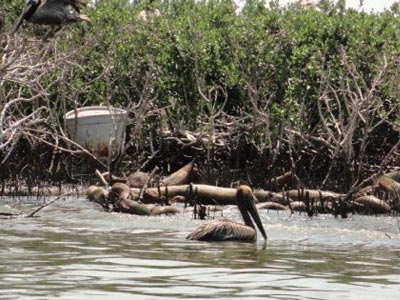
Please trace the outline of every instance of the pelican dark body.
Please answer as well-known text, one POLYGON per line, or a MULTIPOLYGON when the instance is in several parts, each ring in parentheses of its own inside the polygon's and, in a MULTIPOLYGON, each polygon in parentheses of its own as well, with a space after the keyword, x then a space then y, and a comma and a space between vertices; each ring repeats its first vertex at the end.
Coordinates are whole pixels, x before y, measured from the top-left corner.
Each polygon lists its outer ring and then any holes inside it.
POLYGON ((58 31, 63 25, 78 22, 89 21, 89 19, 86 15, 80 14, 80 9, 86 6, 86 3, 81 0, 27 0, 25 8, 17 21, 12 32, 16 32, 25 20, 34 24, 57 26, 56 27, 55 31, 58 31))
POLYGON ((253 219, 264 239, 267 240, 267 236, 254 203, 254 195, 250 187, 243 185, 238 187, 236 195, 237 204, 245 224, 240 224, 227 219, 208 222, 204 224, 187 236, 187 239, 207 241, 237 241, 252 242, 256 241, 257 235, 256 228, 252 220, 253 219))

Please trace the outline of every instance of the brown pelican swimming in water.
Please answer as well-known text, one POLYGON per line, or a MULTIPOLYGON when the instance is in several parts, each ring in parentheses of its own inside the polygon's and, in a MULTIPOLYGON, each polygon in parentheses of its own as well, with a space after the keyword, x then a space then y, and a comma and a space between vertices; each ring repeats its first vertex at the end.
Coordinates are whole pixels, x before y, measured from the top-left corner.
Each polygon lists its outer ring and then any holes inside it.
POLYGON ((237 204, 244 221, 244 225, 226 219, 208 222, 202 225, 193 232, 188 235, 186 239, 208 241, 239 241, 252 242, 256 241, 257 234, 256 229, 252 220, 253 219, 258 228, 265 240, 267 240, 267 236, 254 203, 254 196, 250 187, 242 185, 237 188, 236 196, 237 204))
POLYGON ((66 24, 78 22, 89 21, 89 18, 85 15, 80 13, 80 9, 86 6, 85 0, 27 0, 25 8, 15 24, 12 33, 16 32, 25 20, 34 24, 47 25, 51 25, 55 28, 49 32, 48 36, 54 35, 58 31, 66 24))

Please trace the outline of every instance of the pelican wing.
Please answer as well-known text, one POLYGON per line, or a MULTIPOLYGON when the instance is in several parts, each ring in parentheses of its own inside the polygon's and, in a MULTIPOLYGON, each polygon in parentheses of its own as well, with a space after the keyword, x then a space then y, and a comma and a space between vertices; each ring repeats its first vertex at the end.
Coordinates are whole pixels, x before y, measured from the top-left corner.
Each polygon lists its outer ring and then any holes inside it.
POLYGON ((83 8, 87 6, 86 2, 83 0, 69 0, 71 6, 79 13, 81 8, 83 8))
POLYGON ((234 222, 224 219, 226 220, 213 221, 205 223, 197 229, 187 236, 187 239, 195 240, 210 241, 246 241, 251 242, 256 240, 256 232, 253 228, 234 222))
POLYGON ((46 0, 44 5, 46 5, 53 6, 51 5, 58 6, 65 6, 70 5, 79 13, 81 8, 88 6, 86 5, 88 4, 84 1, 86 0, 46 0))

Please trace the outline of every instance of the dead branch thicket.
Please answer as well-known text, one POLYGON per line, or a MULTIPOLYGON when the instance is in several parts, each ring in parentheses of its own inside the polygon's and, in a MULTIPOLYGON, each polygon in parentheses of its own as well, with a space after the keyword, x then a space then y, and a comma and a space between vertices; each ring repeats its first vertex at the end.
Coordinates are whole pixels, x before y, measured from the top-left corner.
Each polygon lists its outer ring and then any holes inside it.
POLYGON ((46 44, 40 40, 7 35, 3 32, 0 65, 0 156, 1 178, 17 176, 22 170, 29 169, 43 170, 49 174, 56 172, 61 167, 60 162, 57 158, 59 153, 78 154, 85 153, 92 156, 89 152, 69 139, 64 132, 61 117, 69 100, 76 108, 79 93, 69 84, 74 68, 79 68, 79 58, 78 51, 66 53, 61 50, 56 40, 46 44), (47 162, 41 166, 35 164, 47 162))
MULTIPOLYGON (((192 132, 177 127, 179 134, 166 139, 174 142, 181 148, 191 147, 203 154, 205 165, 226 166, 228 162, 219 160, 226 153, 237 158, 229 169, 241 168, 241 178, 251 183, 257 173, 264 175, 264 183, 270 178, 286 171, 290 171, 294 174, 308 173, 309 177, 318 177, 316 188, 336 188, 345 192, 361 183, 362 179, 374 174, 380 174, 399 167, 400 155, 399 149, 400 117, 400 91, 398 87, 398 68, 395 63, 395 58, 382 57, 379 63, 372 68, 370 76, 366 79, 349 58, 346 52, 343 48, 341 54, 342 73, 339 81, 334 78, 332 70, 320 70, 320 94, 316 101, 318 121, 316 126, 309 130, 302 117, 313 112, 307 111, 306 105, 302 106, 297 122, 291 122, 289 118, 280 119, 278 124, 273 122, 274 117, 272 111, 273 97, 262 97, 260 85, 256 78, 248 80, 246 84, 247 93, 252 109, 243 111, 238 115, 229 115, 223 110, 227 100, 226 90, 218 84, 205 89, 202 81, 198 79, 198 90, 204 104, 201 117, 198 123, 199 132, 192 132), (315 167, 320 162, 324 174, 313 174, 313 163, 315 167), (387 99, 383 96, 388 94, 387 88, 393 98, 387 99), (244 165, 239 163, 240 159, 246 160, 244 165), (253 160, 257 158, 261 158, 255 165, 253 160), (217 98, 224 100, 217 102, 217 98)), ((217 168, 212 184, 221 177, 221 169, 217 168)), ((282 104, 282 110, 290 109, 282 104)))
MULTIPOLYGON (((342 49, 342 63, 346 77, 338 86, 329 81, 329 71, 322 84, 321 93, 318 102, 318 109, 320 120, 322 124, 318 142, 323 145, 329 154, 331 163, 323 181, 323 186, 332 174, 335 162, 341 161, 345 167, 345 172, 353 185, 359 183, 363 176, 363 172, 370 168, 367 150, 369 145, 382 146, 376 143, 385 139, 385 135, 390 134, 388 130, 399 133, 400 129, 398 122, 400 114, 400 102, 397 98, 400 94, 398 87, 398 75, 389 73, 387 58, 383 56, 380 63, 373 72, 373 78, 365 79, 348 58, 342 49), (392 102, 382 97, 381 89, 388 84, 393 88, 396 97, 392 102)), ((388 166, 389 162, 396 162, 395 158, 399 156, 398 133, 396 138, 391 139, 396 142, 388 152, 377 161, 378 165, 375 171, 382 173, 388 166)))
MULTIPOLYGON (((331 187, 334 179, 339 176, 355 186, 368 174, 385 171, 398 164, 400 159, 398 135, 399 131, 400 107, 398 84, 398 70, 393 72, 395 58, 382 57, 381 63, 375 66, 367 80, 342 50, 342 76, 340 80, 333 80, 331 70, 320 70, 320 95, 316 100, 318 121, 316 126, 311 130, 304 126, 302 116, 310 113, 304 105, 295 123, 288 118, 281 118, 277 124, 272 107, 275 98, 265 96, 265 92, 260 92, 260 83, 248 76, 245 87, 251 109, 244 108, 234 114, 224 110, 230 100, 227 88, 221 83, 206 85, 200 70, 196 75, 201 112, 198 118, 189 124, 182 122, 171 124, 169 117, 177 108, 172 106, 158 107, 156 81, 158 67, 150 61, 148 71, 142 78, 138 99, 132 99, 132 94, 126 89, 129 117, 130 140, 127 146, 127 154, 122 156, 119 166, 121 171, 153 169, 156 164, 197 159, 205 169, 210 183, 224 184, 235 179, 242 179, 253 185, 264 185, 271 177, 290 171, 294 174, 313 173, 312 165, 314 161, 329 162, 323 166, 324 174, 317 184, 319 188, 331 187), (390 87, 394 99, 384 99, 381 90, 390 87), (372 158, 370 146, 383 148, 379 155, 372 158), (389 133, 397 133, 397 137, 384 136, 389 133), (227 177, 225 171, 231 173, 227 177)), ((46 167, 49 175, 63 167, 59 154, 90 157, 106 169, 111 167, 66 137, 61 117, 69 107, 77 108, 86 104, 80 99, 81 90, 70 83, 83 60, 78 46, 74 51, 65 53, 58 48, 57 38, 49 43, 3 34, 2 41, 0 73, 0 166, 14 159, 21 139, 35 150, 46 144, 48 163, 46 167)), ((116 105, 112 102, 114 81, 113 66, 109 63, 95 80, 103 80, 107 84, 106 95, 101 95, 107 104, 116 105)), ((33 158, 18 162, 17 170, 29 168, 33 158)), ((283 103, 282 110, 289 109, 283 103)))
POLYGON ((295 130, 289 131, 308 145, 308 149, 322 151, 328 156, 330 163, 321 185, 325 186, 335 171, 339 169, 349 183, 349 188, 358 184, 366 174, 381 173, 392 167, 398 167, 399 157, 399 135, 400 129, 399 125, 400 107, 398 83, 398 66, 393 73, 393 60, 390 67, 387 57, 383 56, 380 62, 372 70, 369 78, 365 78, 362 74, 349 59, 344 49, 341 51, 341 64, 343 68, 343 74, 339 81, 334 82, 329 70, 322 73, 320 95, 317 102, 320 125, 315 131, 305 135, 295 130), (394 99, 385 99, 382 90, 390 88, 394 99))
POLYGON ((57 59, 49 60, 46 54, 32 49, 28 41, 24 41, 18 38, 8 38, 7 35, 3 43, 4 46, 1 53, 0 80, 0 106, 1 110, 0 121, 0 149, 3 153, 2 157, 2 163, 9 159, 15 148, 19 140, 24 136, 32 136, 32 130, 40 130, 46 122, 49 114, 49 108, 46 104, 48 94, 42 84, 41 80, 47 71, 51 71, 58 63, 57 59))
MULTIPOLYGON (((57 38, 45 43, 41 39, 11 36, 2 31, 2 40, 0 72, 0 178, 14 180, 18 182, 19 178, 28 180, 19 174, 24 170, 29 174, 44 171, 46 180, 57 172, 67 176, 72 165, 77 164, 83 165, 82 170, 92 174, 91 170, 87 170, 91 165, 105 169, 110 169, 110 159, 101 159, 80 145, 71 140, 66 133, 63 121, 63 115, 70 109, 76 109, 94 102, 100 101, 108 105, 118 105, 113 99, 115 82, 118 78, 113 72, 112 60, 107 60, 100 73, 96 73, 95 77, 87 76, 87 86, 97 80, 106 83, 105 95, 98 95, 99 99, 90 99, 82 96, 82 84, 73 83, 77 73, 85 74, 87 47, 91 47, 93 41, 86 40, 90 38, 96 41, 96 36, 85 37, 84 42, 66 51, 64 41, 59 43, 57 38)), ((137 153, 141 153, 150 143, 150 151, 153 151, 152 139, 147 143, 148 137, 143 134, 148 134, 146 121, 162 114, 166 111, 158 109, 154 106, 154 96, 150 91, 154 90, 154 80, 150 71, 143 78, 143 86, 138 100, 132 98, 128 91, 124 89, 128 102, 126 108, 130 115, 131 141, 126 147, 133 147, 137 153)), ((127 168, 132 167, 132 159, 128 158, 127 168)), ((146 156, 146 152, 140 156, 142 164, 146 156)), ((75 168, 73 172, 79 173, 81 169, 75 168)))

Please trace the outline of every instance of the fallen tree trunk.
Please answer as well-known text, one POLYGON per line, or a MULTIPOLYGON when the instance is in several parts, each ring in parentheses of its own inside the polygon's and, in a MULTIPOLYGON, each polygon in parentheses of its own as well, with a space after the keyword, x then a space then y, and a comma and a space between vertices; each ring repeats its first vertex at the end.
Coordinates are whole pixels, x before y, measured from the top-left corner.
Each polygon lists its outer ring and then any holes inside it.
POLYGON ((164 178, 160 180, 160 183, 165 186, 168 185, 172 185, 170 186, 177 185, 181 185, 188 184, 190 181, 190 177, 194 167, 194 161, 192 161, 175 172, 164 178))
POLYGON ((305 189, 303 190, 290 190, 286 192, 289 197, 290 198, 294 200, 299 200, 301 201, 305 199, 303 199, 306 195, 308 192, 308 196, 311 201, 320 201, 318 200, 327 201, 338 201, 341 197, 345 197, 346 195, 345 194, 341 194, 329 191, 325 191, 309 189, 305 189))
MULTIPOLYGON (((216 204, 223 205, 236 204, 236 189, 234 188, 219 187, 201 184, 192 184, 193 191, 197 191, 196 195, 199 202, 203 204, 216 204)), ((303 194, 304 198, 307 192, 311 201, 319 201, 321 197, 324 202, 337 201, 346 195, 328 191, 324 191, 307 189, 299 193, 299 190, 290 190, 284 193, 289 197, 290 201, 294 200, 294 201, 298 200, 303 201, 302 196, 303 194)), ((257 198, 258 202, 264 202, 271 201, 279 203, 283 205, 287 205, 288 201, 287 197, 277 193, 263 190, 255 190, 254 194, 257 198)), ((162 196, 166 196, 166 187, 160 187, 160 191, 161 195, 159 193, 157 188, 148 188, 144 193, 142 201, 144 203, 156 203, 160 195, 162 196)), ((171 198, 175 196, 185 196, 190 185, 178 185, 176 186, 168 186, 168 197, 171 198)), ((134 200, 138 199, 140 189, 131 188, 132 196, 134 200)))
POLYGON ((257 205, 257 209, 277 210, 287 210, 289 209, 288 206, 283 205, 276 202, 269 201, 267 202, 261 203, 257 205))
POLYGON ((400 182, 400 170, 396 170, 398 171, 393 171, 386 173, 385 173, 382 175, 390 178, 398 182, 400 182))
MULTIPOLYGON (((115 183, 110 191, 118 191, 117 195, 119 200, 116 211, 128 213, 151 215, 152 214, 158 214, 157 209, 152 211, 153 207, 143 205, 161 203, 163 198, 174 198, 176 202, 189 201, 190 198, 198 204, 236 205, 236 188, 219 187, 201 184, 195 185, 183 185, 154 188, 148 188, 144 191, 142 200, 143 204, 137 202, 142 189, 134 188, 130 188, 126 185, 119 183, 115 183)), ((292 190, 285 193, 285 198, 281 195, 267 191, 257 189, 254 193, 257 198, 261 208, 280 210, 303 211, 318 213, 337 212, 338 206, 343 201, 342 194, 327 191, 311 190, 292 190), (274 202, 270 202, 271 196, 276 198, 284 203, 274 202), (291 196, 295 201, 288 197, 291 196)), ((355 211, 362 213, 389 213, 391 209, 389 204, 371 195, 365 195, 353 200, 348 208, 348 212, 355 211)), ((99 198, 97 193, 88 194, 89 198, 99 198)), ((179 212, 174 207, 173 213, 179 212)), ((114 204, 112 197, 109 202, 114 204)), ((87 191, 96 190, 92 188, 87 191)))
POLYGON ((288 205, 288 201, 293 201, 293 200, 287 197, 286 192, 281 193, 277 193, 269 191, 263 190, 255 190, 254 193, 257 198, 260 202, 266 202, 270 201, 278 203, 282 205, 288 205))
MULTIPOLYGON (((192 196, 196 198, 199 203, 206 204, 215 204, 217 203, 221 205, 236 204, 236 188, 228 188, 212 186, 210 185, 196 184, 192 186, 193 194, 192 196)), ((167 196, 167 192, 169 198, 179 195, 180 196, 185 196, 188 192, 190 185, 178 185, 176 186, 160 187, 158 192, 158 188, 149 188, 145 190, 142 201, 144 203, 154 203, 158 201, 160 196, 167 196)), ((131 194, 133 199, 136 200, 139 198, 140 189, 135 188, 131 188, 131 194)))
POLYGON ((359 197, 352 202, 354 204, 360 207, 356 207, 356 210, 359 212, 377 214, 382 214, 389 213, 391 210, 390 206, 384 201, 376 197, 371 195, 366 195, 368 196, 363 196, 359 197))
POLYGON ((382 175, 375 179, 375 185, 377 189, 383 190, 387 193, 390 194, 395 197, 395 198, 400 197, 400 183, 388 176, 384 175, 382 175))
POLYGON ((360 196, 367 194, 369 194, 369 191, 374 189, 374 186, 376 186, 376 182, 378 178, 382 177, 382 176, 390 178, 395 181, 400 182, 400 171, 398 170, 397 170, 389 172, 383 174, 378 172, 365 179, 360 183, 352 188, 347 193, 344 199, 345 201, 349 201, 352 199, 358 198, 360 196))
POLYGON ((287 172, 277 177, 272 178, 270 183, 269 184, 269 189, 278 191, 284 189, 290 188, 294 188, 298 185, 300 181, 298 177, 294 174, 291 172, 287 172))

